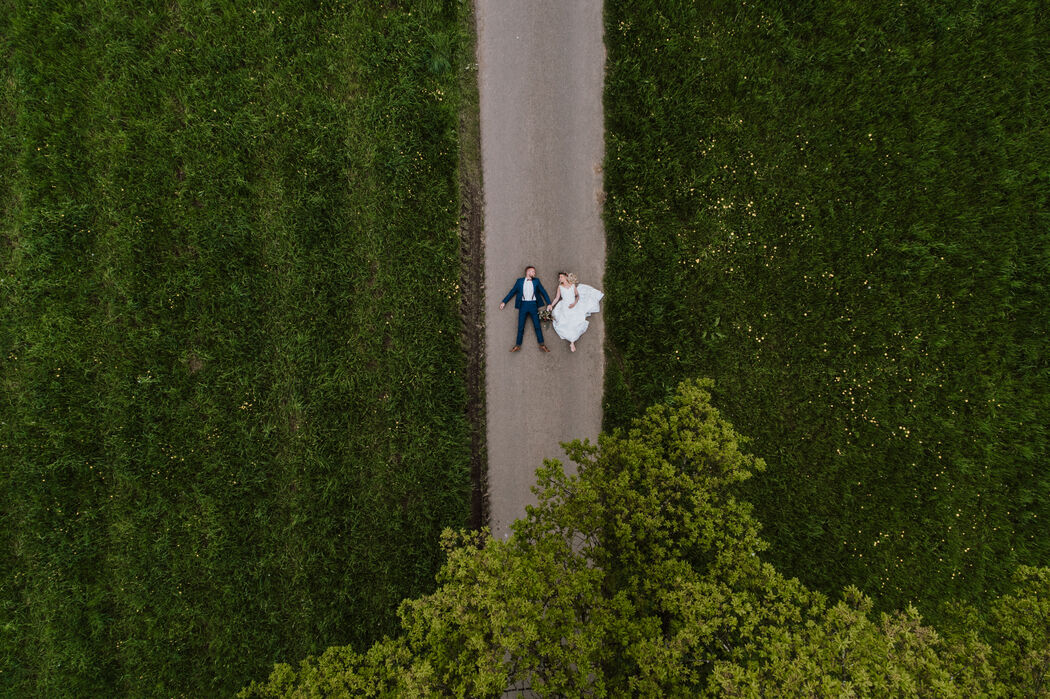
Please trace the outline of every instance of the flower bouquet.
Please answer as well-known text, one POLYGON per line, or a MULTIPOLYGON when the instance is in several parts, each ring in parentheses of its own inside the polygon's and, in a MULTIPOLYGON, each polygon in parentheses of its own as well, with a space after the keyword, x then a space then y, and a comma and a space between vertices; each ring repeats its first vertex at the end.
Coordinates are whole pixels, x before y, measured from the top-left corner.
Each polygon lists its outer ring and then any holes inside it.
POLYGON ((541 306, 538 310, 538 317, 540 321, 546 324, 550 322, 552 318, 552 312, 545 306, 541 306))

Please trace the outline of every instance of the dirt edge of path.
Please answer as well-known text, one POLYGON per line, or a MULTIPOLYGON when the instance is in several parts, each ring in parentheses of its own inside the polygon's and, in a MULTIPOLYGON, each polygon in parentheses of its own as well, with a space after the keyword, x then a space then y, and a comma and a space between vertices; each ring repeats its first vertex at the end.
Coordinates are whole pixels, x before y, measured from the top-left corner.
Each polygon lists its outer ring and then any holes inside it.
POLYGON ((460 261, 459 277, 462 344, 466 362, 466 412, 470 433, 470 471, 471 489, 469 526, 478 531, 488 522, 489 509, 487 497, 485 399, 484 262, 483 195, 480 135, 480 113, 478 88, 476 14, 475 3, 471 0, 461 5, 462 50, 458 63, 460 103, 459 116, 459 166, 458 170, 460 261))

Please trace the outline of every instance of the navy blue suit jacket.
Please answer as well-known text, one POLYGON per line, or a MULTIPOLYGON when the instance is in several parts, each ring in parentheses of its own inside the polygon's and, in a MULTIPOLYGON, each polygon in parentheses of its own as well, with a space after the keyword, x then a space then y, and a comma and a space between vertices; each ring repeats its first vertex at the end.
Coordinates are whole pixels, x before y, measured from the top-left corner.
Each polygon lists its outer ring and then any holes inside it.
MULTIPOLYGON (((517 280, 514 286, 502 301, 505 305, 513 296, 515 308, 520 308, 523 298, 523 287, 525 280, 525 276, 517 280)), ((537 277, 533 277, 532 281, 534 285, 534 295, 537 300, 541 299, 545 300, 545 306, 551 303, 550 298, 537 277)))

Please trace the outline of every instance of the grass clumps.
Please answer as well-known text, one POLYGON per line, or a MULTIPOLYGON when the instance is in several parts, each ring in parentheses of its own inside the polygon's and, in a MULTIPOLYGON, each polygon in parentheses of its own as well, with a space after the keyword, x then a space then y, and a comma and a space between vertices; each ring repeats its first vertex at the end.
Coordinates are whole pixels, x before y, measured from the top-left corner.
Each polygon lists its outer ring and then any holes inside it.
POLYGON ((1043 38, 1050 30, 1039 2, 1015 0, 999 3, 808 2, 804 3, 611 3, 606 7, 609 72, 606 94, 609 354, 605 410, 607 428, 624 424, 686 376, 714 377, 718 402, 770 467, 747 487, 778 568, 826 591, 856 583, 888 610, 918 599, 928 615, 946 598, 980 600, 1000 589, 1014 567, 1050 562, 1050 481, 1044 466, 1050 453, 1050 372, 1047 362, 1050 159, 1050 62, 1043 38))
POLYGON ((279 660, 313 653, 335 643, 368 645, 394 627, 396 603, 431 588, 441 554, 435 543, 442 528, 467 523, 470 489, 463 358, 459 337, 457 145, 461 10, 446 3, 290 3, 252 10, 205 3, 92 2, 19 6, 0 14, 4 75, 0 87, 0 344, 3 399, 0 403, 0 519, 4 550, 0 687, 6 695, 215 695, 232 692, 279 660))

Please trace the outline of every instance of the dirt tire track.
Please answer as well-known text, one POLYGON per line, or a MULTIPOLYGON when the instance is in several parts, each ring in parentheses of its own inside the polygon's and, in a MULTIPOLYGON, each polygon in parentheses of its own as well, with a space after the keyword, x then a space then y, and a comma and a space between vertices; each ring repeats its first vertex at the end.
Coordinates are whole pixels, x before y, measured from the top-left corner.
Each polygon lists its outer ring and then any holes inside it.
POLYGON ((467 419, 470 427, 470 528, 479 529, 487 522, 485 427, 484 249, 482 169, 481 163, 476 52, 476 11, 472 1, 461 11, 468 33, 465 43, 467 47, 459 62, 459 87, 462 101, 459 116, 459 184, 460 216, 459 221, 460 255, 461 332, 466 364, 467 419))

